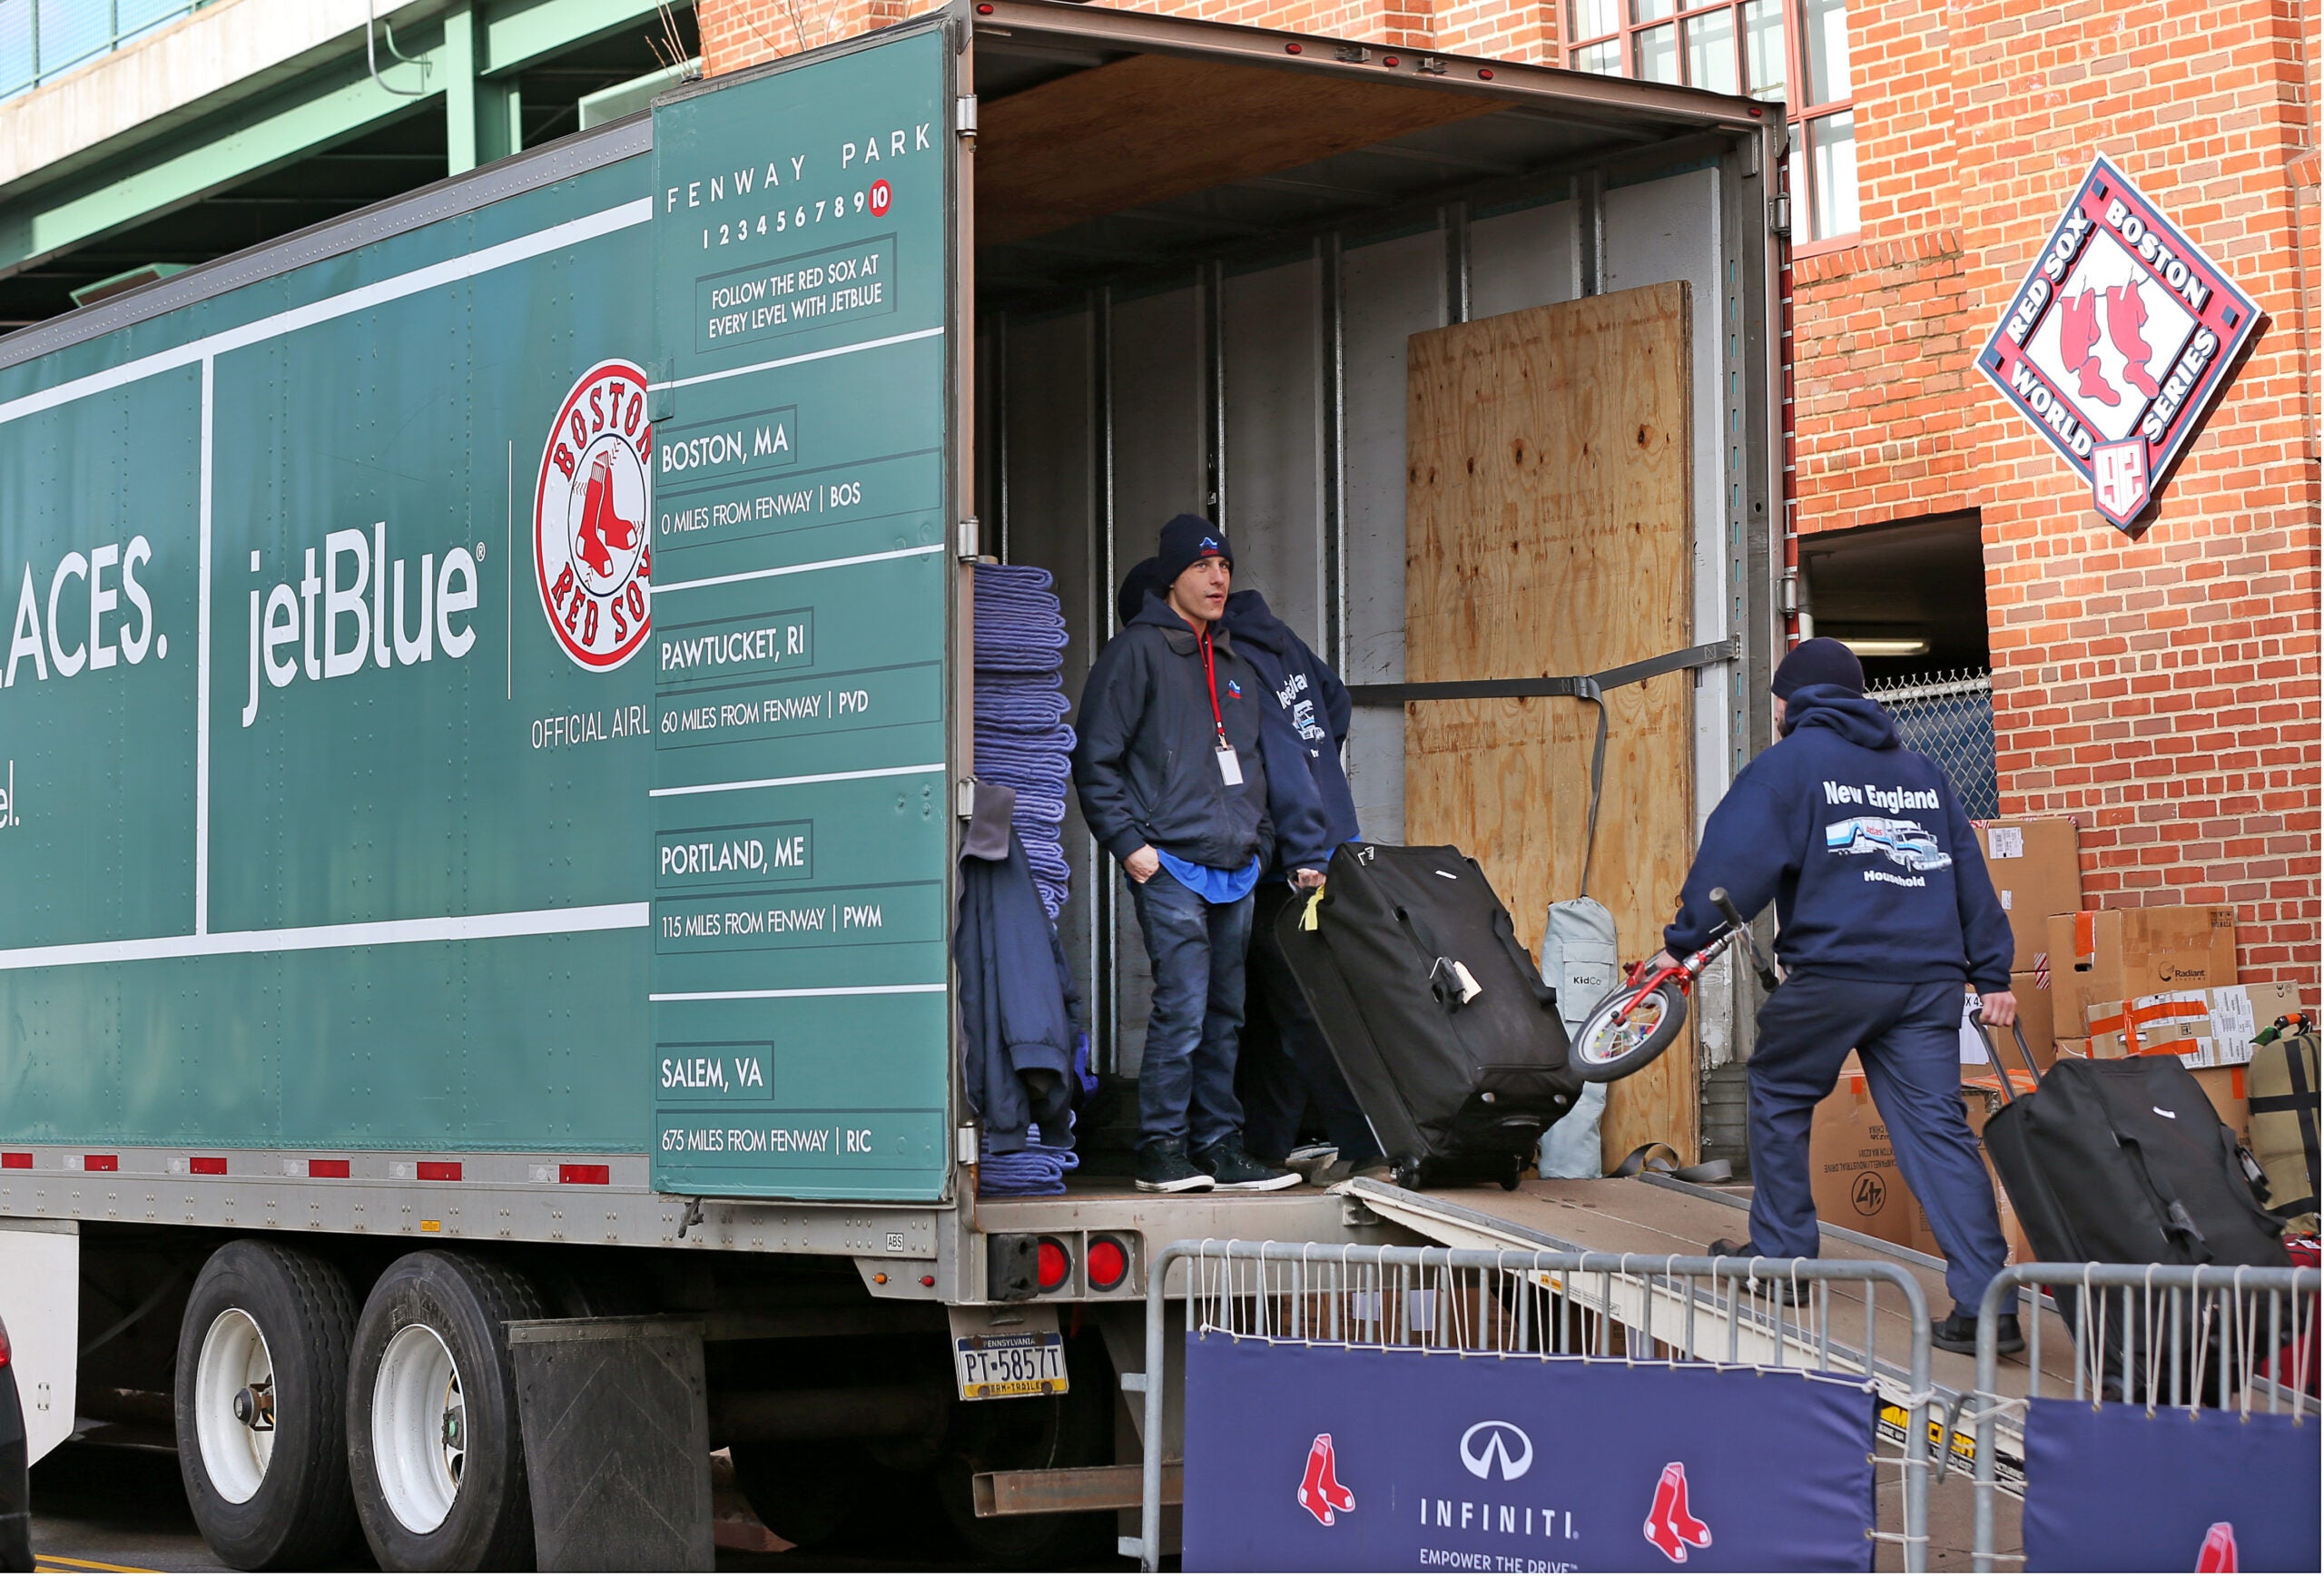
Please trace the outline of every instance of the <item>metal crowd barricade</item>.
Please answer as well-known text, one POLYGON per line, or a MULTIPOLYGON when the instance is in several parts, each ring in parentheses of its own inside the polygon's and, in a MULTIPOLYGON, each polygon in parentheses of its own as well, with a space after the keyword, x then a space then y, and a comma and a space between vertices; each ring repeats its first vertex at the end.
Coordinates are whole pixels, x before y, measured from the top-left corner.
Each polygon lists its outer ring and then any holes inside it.
POLYGON ((2037 1263, 2006 1267, 1989 1286, 1980 1307, 1976 1357, 1974 1571, 1994 1571, 1997 1423, 2008 1413, 2023 1418, 2028 1401, 2043 1398, 2042 1319, 2025 1308, 2027 1394, 2014 1398, 1998 1391, 1997 1318, 2014 1308, 2025 1289, 2052 1290, 2073 1339, 2073 1399, 2144 1404, 2149 1413, 2168 1409, 2304 1413, 2319 1405, 2311 1392, 2323 1274, 2314 1268, 2037 1263))
POLYGON ((1150 1266, 1147 1283, 1140 1537, 1120 1539, 1120 1552, 1154 1572, 1161 1556, 1169 1300, 1187 1302, 1188 1327, 1291 1342, 1348 1346, 1387 1346, 1640 1364, 1653 1362, 1862 1375, 1866 1387, 1905 1398, 1902 1455, 1876 1458, 1903 1469, 1903 1530, 1868 1534, 1900 1544, 1905 1571, 1925 1571, 1933 1446, 1929 1324, 1924 1290, 1902 1266, 1876 1262, 1375 1246, 1318 1243, 1178 1240, 1163 1248, 1150 1266), (1877 1357, 1881 1288, 1893 1289, 1910 1334, 1904 1363, 1877 1357), (1861 1299, 1835 1307, 1835 1287, 1861 1299))

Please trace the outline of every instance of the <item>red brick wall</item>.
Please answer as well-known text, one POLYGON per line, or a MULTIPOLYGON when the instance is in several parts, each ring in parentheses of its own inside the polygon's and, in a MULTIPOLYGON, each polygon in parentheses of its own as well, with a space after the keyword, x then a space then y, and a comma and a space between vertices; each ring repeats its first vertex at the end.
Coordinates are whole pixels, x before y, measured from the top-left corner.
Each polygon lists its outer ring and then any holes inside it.
POLYGON ((1863 243, 1799 259, 1795 272, 1797 527, 1810 532, 1975 507, 1984 520, 2000 783, 2005 813, 2075 814, 2083 820, 2086 889, 2093 904, 2234 903, 2245 976, 2316 980, 2319 940, 2319 492, 2311 299, 2301 300, 2290 163, 2309 145, 2315 78, 2303 82, 2293 8, 2264 0, 2083 4, 2029 14, 2022 4, 1895 0, 1854 9, 1863 243), (1970 361, 2094 153, 2122 165, 2270 315, 2268 330, 2166 486, 2157 519, 2134 541, 2098 518, 2082 482, 1971 366, 1970 361))
MULTIPOLYGON (((2247 977, 2316 979, 2319 950, 2319 321, 2315 139, 2319 40, 2305 41, 2291 0, 2080 0, 2035 11, 2018 0, 1851 0, 1862 235, 1855 245, 1803 249, 1792 272, 1794 521, 1806 533, 1974 508, 1984 520, 2000 781, 2005 813, 2075 814, 2083 820, 2086 888, 2096 904, 2234 903, 2247 977), (1972 357, 2094 153, 2119 163, 2270 315, 2266 333, 2168 483, 2157 520, 2133 542, 2094 516, 2084 486, 1972 368, 1972 357), (2304 224, 2310 265, 2303 300, 2295 224, 2304 224)), ((1506 0, 1123 0, 1129 8, 1512 58, 1554 61, 1561 5, 1506 0)), ((707 66, 714 74, 901 19, 921 7, 905 0, 698 0, 707 66)))

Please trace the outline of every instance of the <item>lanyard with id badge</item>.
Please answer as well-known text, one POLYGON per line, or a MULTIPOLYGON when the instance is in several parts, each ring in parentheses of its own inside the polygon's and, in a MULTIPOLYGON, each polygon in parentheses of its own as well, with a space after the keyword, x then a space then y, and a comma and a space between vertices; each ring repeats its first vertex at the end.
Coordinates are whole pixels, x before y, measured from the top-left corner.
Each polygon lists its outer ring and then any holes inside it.
POLYGON ((1222 713, 1217 696, 1213 643, 1209 628, 1206 625, 1199 635, 1208 692, 1216 732, 1215 757, 1224 783, 1230 787, 1241 785, 1244 780, 1237 754, 1225 733, 1222 713))

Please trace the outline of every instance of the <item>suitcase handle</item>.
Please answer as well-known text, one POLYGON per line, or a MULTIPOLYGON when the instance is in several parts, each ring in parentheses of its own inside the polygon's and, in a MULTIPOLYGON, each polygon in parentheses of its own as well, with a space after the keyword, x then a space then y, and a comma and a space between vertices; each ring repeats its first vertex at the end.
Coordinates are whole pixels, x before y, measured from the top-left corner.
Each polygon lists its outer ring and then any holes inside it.
MULTIPOLYGON (((2010 1026, 2016 1044, 2029 1074, 2038 1086, 2041 1075, 2024 1034, 2021 1022, 2014 1019, 2010 1026)), ((2012 1081, 2008 1070, 1997 1065, 1998 1079, 2004 1096, 2004 1105, 2014 1102, 2015 1097, 2012 1089, 2012 1081)))

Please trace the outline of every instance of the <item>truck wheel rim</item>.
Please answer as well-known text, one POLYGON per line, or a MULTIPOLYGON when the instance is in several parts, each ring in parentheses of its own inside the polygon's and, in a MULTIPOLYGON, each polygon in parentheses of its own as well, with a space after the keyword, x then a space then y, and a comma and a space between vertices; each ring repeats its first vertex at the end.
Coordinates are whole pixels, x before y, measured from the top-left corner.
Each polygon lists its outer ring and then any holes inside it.
POLYGON ((374 1385, 371 1423, 373 1456, 383 1498, 397 1521, 412 1533, 424 1534, 436 1531, 448 1513, 458 1492, 468 1441, 461 1376, 449 1349, 436 1331, 421 1324, 399 1329, 382 1354, 374 1385))
POLYGON ((194 1408, 197 1443, 203 1469, 212 1488, 229 1503, 245 1503, 257 1493, 267 1473, 277 1422, 273 1365, 264 1335, 247 1311, 231 1306, 216 1315, 205 1335, 197 1363, 194 1408))

